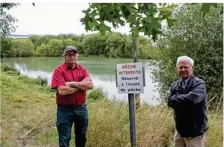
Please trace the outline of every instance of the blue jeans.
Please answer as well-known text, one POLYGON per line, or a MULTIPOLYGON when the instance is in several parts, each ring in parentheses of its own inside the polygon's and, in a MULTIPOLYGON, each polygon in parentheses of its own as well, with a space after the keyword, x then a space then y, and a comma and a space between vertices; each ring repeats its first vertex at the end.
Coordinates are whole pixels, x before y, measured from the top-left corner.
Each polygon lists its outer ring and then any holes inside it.
POLYGON ((72 106, 68 106, 70 107, 58 105, 57 110, 57 120, 56 124, 59 137, 59 146, 62 147, 69 147, 69 143, 71 139, 71 131, 73 123, 74 123, 74 127, 75 139, 76 147, 85 147, 86 141, 86 135, 88 124, 88 112, 86 104, 81 105, 83 106, 78 107, 72 106))

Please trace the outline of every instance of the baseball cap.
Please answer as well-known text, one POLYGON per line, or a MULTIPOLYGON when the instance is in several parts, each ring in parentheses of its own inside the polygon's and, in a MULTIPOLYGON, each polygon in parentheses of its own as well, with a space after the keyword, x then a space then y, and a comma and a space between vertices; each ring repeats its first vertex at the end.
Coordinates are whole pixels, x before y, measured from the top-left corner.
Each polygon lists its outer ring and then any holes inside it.
POLYGON ((78 54, 78 51, 76 47, 69 45, 70 46, 66 46, 64 49, 63 55, 61 56, 64 56, 65 55, 67 51, 73 50, 77 52, 78 54))

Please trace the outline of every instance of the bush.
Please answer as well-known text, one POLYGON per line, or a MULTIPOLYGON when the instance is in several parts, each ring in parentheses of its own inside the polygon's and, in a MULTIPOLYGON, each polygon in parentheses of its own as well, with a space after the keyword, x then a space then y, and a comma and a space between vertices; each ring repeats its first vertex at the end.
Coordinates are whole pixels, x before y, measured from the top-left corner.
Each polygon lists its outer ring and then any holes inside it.
POLYGON ((26 76, 26 75, 22 75, 18 78, 21 80, 25 82, 26 83, 39 85, 43 86, 47 86, 48 82, 47 78, 37 77, 39 78, 32 78, 26 76))
POLYGON ((20 73, 17 69, 13 68, 10 64, 6 63, 2 63, 1 66, 1 71, 3 72, 7 72, 5 73, 11 74, 20 75, 20 73))
MULTIPOLYGON (((223 26, 223 16, 219 12, 219 8, 211 8, 209 13, 204 17, 201 11, 200 12, 201 4, 195 5, 184 5, 176 14, 177 22, 170 30, 166 32, 166 38, 159 40, 157 43, 161 51, 159 66, 160 68, 156 74, 158 78, 162 84, 162 90, 161 94, 168 90, 168 88, 172 82, 178 78, 175 72, 176 60, 178 56, 186 55, 191 57, 195 61, 194 70, 194 74, 199 77, 205 80, 207 88, 208 95, 208 99, 210 103, 219 103, 222 107, 223 95, 222 96, 223 88, 223 26)), ((167 95, 164 95, 164 100, 167 95)))
POLYGON ((104 93, 102 88, 97 88, 92 90, 88 93, 87 98, 87 100, 100 100, 104 99, 106 95, 104 94, 106 93, 104 93))
POLYGON ((34 45, 30 39, 12 39, 12 46, 10 52, 10 56, 15 57, 27 57, 32 55, 34 51, 34 45))

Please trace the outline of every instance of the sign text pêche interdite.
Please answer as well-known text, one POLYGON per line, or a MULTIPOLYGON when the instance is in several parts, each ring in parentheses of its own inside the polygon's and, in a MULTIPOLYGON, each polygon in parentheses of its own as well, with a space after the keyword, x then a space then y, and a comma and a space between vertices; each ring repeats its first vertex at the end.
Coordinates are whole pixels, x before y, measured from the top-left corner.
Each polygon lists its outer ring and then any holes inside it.
POLYGON ((143 82, 144 78, 143 77, 143 67, 141 62, 137 62, 139 63, 131 63, 117 64, 117 70, 116 68, 117 73, 116 73, 117 78, 117 82, 118 92, 119 94, 136 93, 144 93, 144 86, 143 82))

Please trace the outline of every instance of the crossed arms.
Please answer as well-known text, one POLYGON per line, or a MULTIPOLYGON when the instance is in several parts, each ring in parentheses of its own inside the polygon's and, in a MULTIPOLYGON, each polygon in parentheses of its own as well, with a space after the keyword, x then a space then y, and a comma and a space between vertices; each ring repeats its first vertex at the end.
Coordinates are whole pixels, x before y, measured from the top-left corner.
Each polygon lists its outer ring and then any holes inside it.
POLYGON ((193 90, 186 94, 182 94, 178 91, 172 90, 170 90, 170 95, 168 97, 168 106, 172 107, 173 103, 183 103, 188 101, 189 102, 193 102, 191 103, 195 104, 199 103, 206 98, 206 87, 204 82, 200 81, 201 82, 196 82, 193 88, 193 90))
POLYGON ((60 95, 66 95, 71 94, 79 90, 89 90, 93 88, 93 83, 90 77, 87 77, 80 82, 73 82, 75 81, 69 82, 65 82, 65 86, 60 86, 57 88, 59 96, 60 95))

